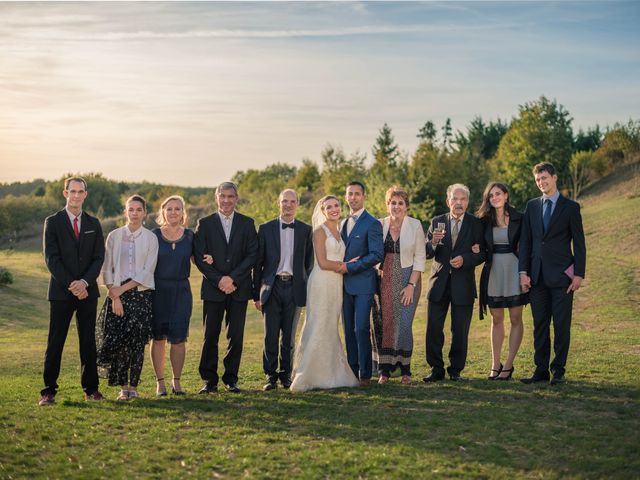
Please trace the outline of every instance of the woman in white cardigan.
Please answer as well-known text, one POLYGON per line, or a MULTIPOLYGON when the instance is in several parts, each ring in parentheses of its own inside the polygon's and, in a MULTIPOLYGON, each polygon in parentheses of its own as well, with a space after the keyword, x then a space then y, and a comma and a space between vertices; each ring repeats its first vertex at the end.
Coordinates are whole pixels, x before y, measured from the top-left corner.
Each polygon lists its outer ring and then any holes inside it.
POLYGON ((142 225, 147 212, 145 199, 138 195, 132 195, 126 202, 125 209, 126 225, 111 232, 106 239, 105 258, 101 273, 103 282, 110 291, 97 321, 98 363, 100 370, 108 379, 109 385, 122 387, 116 400, 125 401, 139 396, 137 390, 144 359, 144 349, 151 337, 152 315, 152 292, 154 288, 154 273, 158 252, 157 236, 142 225))
POLYGON ((398 186, 393 186, 386 192, 385 199, 389 216, 380 220, 383 228, 384 248, 384 260, 379 266, 381 276, 380 291, 380 309, 373 316, 374 343, 373 347, 374 367, 378 369, 380 385, 387 383, 393 371, 399 368, 402 376, 401 384, 411 384, 410 364, 413 347, 412 325, 421 289, 421 275, 425 268, 426 256, 424 231, 420 221, 406 215, 409 204, 408 194, 398 186))

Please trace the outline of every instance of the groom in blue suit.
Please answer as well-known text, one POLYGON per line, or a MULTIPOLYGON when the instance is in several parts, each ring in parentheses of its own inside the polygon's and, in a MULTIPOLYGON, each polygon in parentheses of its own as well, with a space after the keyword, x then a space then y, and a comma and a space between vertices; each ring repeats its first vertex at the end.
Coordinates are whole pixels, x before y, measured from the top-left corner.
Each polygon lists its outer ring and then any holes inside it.
POLYGON ((364 207, 365 195, 365 187, 361 182, 353 181, 346 188, 346 200, 350 208, 350 214, 343 224, 341 230, 341 236, 346 246, 345 259, 341 271, 344 275, 343 314, 343 322, 348 362, 355 375, 360 378, 360 386, 369 386, 372 373, 372 350, 370 336, 370 315, 373 297, 377 287, 377 274, 374 267, 383 260, 384 249, 381 223, 367 212, 364 207))

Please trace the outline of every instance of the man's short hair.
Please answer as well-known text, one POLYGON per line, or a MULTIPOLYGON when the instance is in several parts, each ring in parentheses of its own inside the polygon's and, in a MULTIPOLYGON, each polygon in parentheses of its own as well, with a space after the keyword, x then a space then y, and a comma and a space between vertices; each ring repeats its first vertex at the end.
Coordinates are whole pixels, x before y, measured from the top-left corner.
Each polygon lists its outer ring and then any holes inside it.
POLYGON ((70 183, 76 181, 74 182, 82 183, 86 192, 87 188, 87 184, 85 180, 81 177, 77 176, 73 177, 70 177, 65 179, 64 184, 64 190, 68 190, 69 188, 70 183))
POLYGON ((460 190, 464 191, 468 199, 470 198, 470 192, 469 188, 465 185, 460 183, 454 183, 456 184, 449 185, 447 189, 446 196, 447 194, 447 199, 450 199, 452 195, 456 190, 460 190))
POLYGON ((549 162, 542 162, 537 164, 533 167, 532 172, 535 176, 535 174, 539 174, 546 171, 548 174, 552 175, 556 175, 556 170, 554 166, 549 162))
POLYGON ((296 201, 299 201, 299 198, 297 192, 293 189, 289 188, 285 188, 287 189, 282 190, 279 195, 278 198, 278 202, 282 199, 285 193, 293 193, 296 198, 296 201))
POLYGON ((366 194, 366 189, 363 183, 362 183, 358 181, 352 181, 348 183, 347 188, 350 186, 359 186, 362 190, 363 194, 366 194))
POLYGON ((225 181, 225 182, 220 183, 216 188, 215 192, 216 196, 220 194, 221 191, 230 189, 234 190, 236 196, 238 196, 238 192, 237 185, 234 183, 229 181, 225 181))

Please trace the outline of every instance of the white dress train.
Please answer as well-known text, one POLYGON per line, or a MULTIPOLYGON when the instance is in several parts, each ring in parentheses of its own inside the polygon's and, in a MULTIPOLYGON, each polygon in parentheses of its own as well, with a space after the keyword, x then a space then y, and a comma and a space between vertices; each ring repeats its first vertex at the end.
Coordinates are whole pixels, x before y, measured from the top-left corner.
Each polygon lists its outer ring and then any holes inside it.
MULTIPOLYGON (((344 349, 339 336, 339 324, 342 310, 343 278, 341 274, 321 269, 316 262, 307 283, 307 299, 305 320, 300 339, 295 349, 294 374, 290 390, 294 392, 299 392, 315 389, 326 389, 358 386, 359 382, 353 373, 347 361, 344 349)), ((337 240, 323 223, 322 227, 327 235, 325 242, 328 260, 343 261, 345 246, 341 239, 337 240)))

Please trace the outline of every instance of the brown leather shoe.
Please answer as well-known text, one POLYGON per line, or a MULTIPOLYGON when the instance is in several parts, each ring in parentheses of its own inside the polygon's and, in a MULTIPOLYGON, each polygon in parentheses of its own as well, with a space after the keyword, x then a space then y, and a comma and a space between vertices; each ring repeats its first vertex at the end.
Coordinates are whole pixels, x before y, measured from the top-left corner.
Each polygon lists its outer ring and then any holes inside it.
POLYGON ((369 379, 360 379, 360 384, 359 382, 360 387, 366 387, 370 386, 371 382, 371 381, 370 377, 369 379))
POLYGON ((54 404, 55 402, 55 395, 51 394, 46 394, 42 395, 40 400, 38 404, 40 406, 50 406, 54 404))
POLYGON ((97 390, 91 394, 84 394, 84 399, 87 401, 101 401, 105 400, 104 396, 102 395, 100 391, 97 390))

